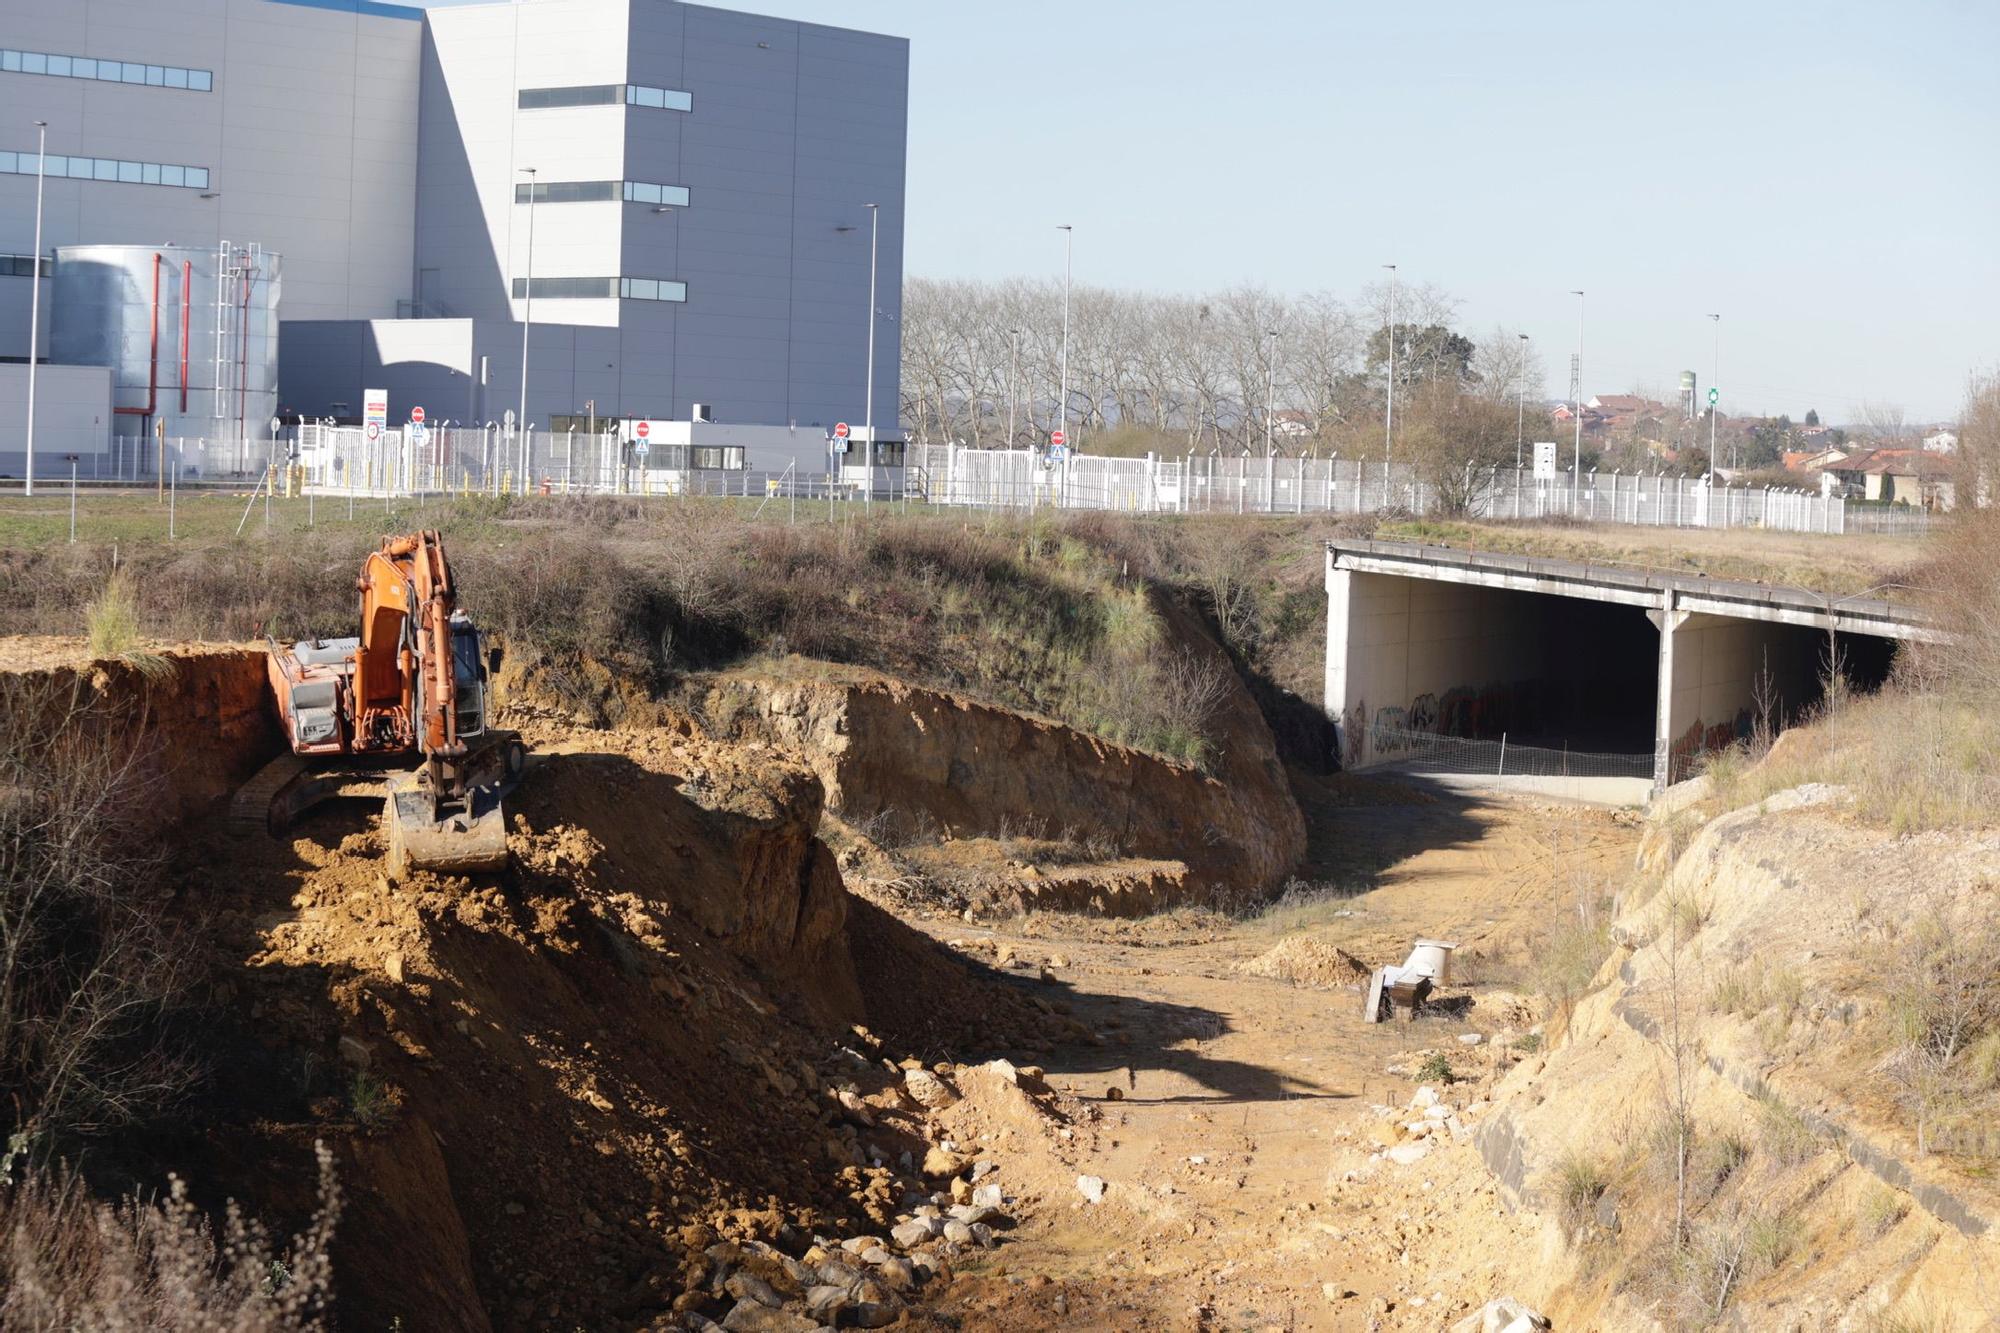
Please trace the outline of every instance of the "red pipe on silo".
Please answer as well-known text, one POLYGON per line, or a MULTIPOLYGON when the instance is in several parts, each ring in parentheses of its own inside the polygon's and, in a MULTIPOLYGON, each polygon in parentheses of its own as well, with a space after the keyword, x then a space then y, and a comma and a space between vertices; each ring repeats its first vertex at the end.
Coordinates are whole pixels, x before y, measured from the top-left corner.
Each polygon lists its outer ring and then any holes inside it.
POLYGON ((157 405, 158 350, 161 271, 164 257, 156 251, 154 258, 153 290, 151 314, 149 388, 148 402, 144 408, 116 407, 113 412, 118 415, 137 415, 149 418, 154 415, 157 405))

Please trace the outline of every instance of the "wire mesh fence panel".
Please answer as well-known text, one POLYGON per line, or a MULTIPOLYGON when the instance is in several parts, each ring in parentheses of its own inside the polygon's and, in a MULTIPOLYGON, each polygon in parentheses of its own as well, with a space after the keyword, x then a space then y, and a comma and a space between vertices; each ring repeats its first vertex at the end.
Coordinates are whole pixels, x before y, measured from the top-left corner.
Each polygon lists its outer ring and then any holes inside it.
MULTIPOLYGON (((1758 528, 1807 533, 1838 533, 1848 530, 1849 508, 1840 498, 1781 488, 1735 488, 1702 479, 1646 474, 1561 472, 1540 478, 1527 469, 1469 466, 1448 481, 1424 480, 1410 464, 1359 460, 1187 453, 1181 457, 1122 458, 1075 454, 1058 463, 1032 451, 913 445, 913 465, 923 474, 926 497, 938 504, 996 508, 1056 507, 1162 513, 1349 514, 1394 512, 1507 520, 1573 518, 1595 523, 1663 527, 1758 528)), ((1895 527, 1885 520, 1880 530, 1921 531, 1917 526, 1895 527)))
POLYGON ((1368 734, 1373 766, 1389 764, 1406 771, 1454 775, 1574 777, 1653 778, 1656 758, 1653 754, 1619 754, 1509 744, 1505 739, 1495 740, 1464 738, 1423 731, 1374 726, 1368 734))

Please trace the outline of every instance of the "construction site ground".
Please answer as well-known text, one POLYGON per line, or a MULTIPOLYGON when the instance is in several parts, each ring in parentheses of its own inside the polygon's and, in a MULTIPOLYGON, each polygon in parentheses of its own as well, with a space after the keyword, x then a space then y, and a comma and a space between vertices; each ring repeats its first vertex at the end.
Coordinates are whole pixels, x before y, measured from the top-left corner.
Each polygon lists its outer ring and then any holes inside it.
POLYGON ((956 950, 1021 978, 1020 985, 1066 1005, 1093 1037, 1044 1058, 1050 1084, 1097 1106, 1105 1119, 1078 1171, 1106 1182, 1101 1202, 1091 1203, 1074 1183, 1022 1222, 1009 1245, 969 1265, 921 1318, 960 1328, 1360 1329, 1441 1327, 1504 1292, 1535 1266, 1542 1224, 1508 1218, 1468 1137, 1449 1139, 1411 1167, 1386 1161, 1377 1133, 1391 1107, 1405 1120, 1424 1055, 1442 1052, 1460 1081, 1438 1087, 1449 1104, 1473 1106, 1501 1069, 1533 1046, 1539 1011, 1524 997, 1537 941, 1566 913, 1610 890, 1629 869, 1639 830, 1632 814, 1504 794, 1484 796, 1364 777, 1298 778, 1312 836, 1304 885, 1254 916, 1180 912, 1127 921, 1038 913, 991 923, 936 917, 915 924, 956 950), (1454 980, 1426 1018, 1363 1024, 1359 969, 1402 961, 1416 937, 1455 941, 1454 980))

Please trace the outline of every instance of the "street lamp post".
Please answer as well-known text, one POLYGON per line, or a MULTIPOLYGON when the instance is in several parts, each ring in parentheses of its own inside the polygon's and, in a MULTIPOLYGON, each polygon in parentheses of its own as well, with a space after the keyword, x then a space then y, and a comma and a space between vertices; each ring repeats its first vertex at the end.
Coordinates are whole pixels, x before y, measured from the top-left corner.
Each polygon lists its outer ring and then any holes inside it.
POLYGON ((521 379, 517 422, 523 433, 521 494, 527 494, 528 420, 527 408, 530 334, 532 322, 533 249, 537 175, 536 168, 520 168, 520 172, 528 177, 528 232, 525 265, 523 322, 521 379))
POLYGON ((865 416, 866 440, 865 492, 864 501, 865 512, 872 507, 876 446, 873 422, 875 348, 878 314, 876 306, 877 263, 879 228, 879 205, 875 203, 864 204, 871 214, 871 240, 868 331, 867 340, 867 378, 865 416))
POLYGON ((1057 228, 1065 232, 1065 270, 1063 296, 1063 323, 1060 354, 1058 430, 1067 446, 1068 441, 1067 428, 1068 386, 1067 357, 1069 342, 1071 290, 1073 250, 1073 225, 1060 223, 1057 228))
MULTIPOLYGON (((1719 395, 1719 313, 1712 313, 1708 316, 1714 323, 1714 349, 1712 367, 1711 390, 1719 395)), ((1716 434, 1717 418, 1719 410, 1719 401, 1710 403, 1711 433, 1711 446, 1710 453, 1711 467, 1715 466, 1716 434)))
POLYGON ((1523 345, 1517 381, 1517 446, 1516 469, 1517 473, 1521 469, 1523 460, 1525 386, 1528 351, 1529 335, 1521 333, 1516 336, 1523 345))
MULTIPOLYGON (((1396 324, 1395 307, 1397 289, 1396 264, 1384 264, 1384 268, 1390 271, 1389 322, 1387 394, 1385 414, 1385 466, 1391 457, 1393 448, 1393 410, 1395 379, 1396 324)), ((1385 471, 1385 496, 1388 479, 1385 471)))
POLYGON ((1279 333, 1275 330, 1268 332, 1269 355, 1267 361, 1266 425, 1265 436, 1267 460, 1274 456, 1273 439, 1275 364, 1278 348, 1279 333))
POLYGON ((1573 461, 1572 505, 1581 480, 1580 459, 1583 405, 1581 399, 1582 391, 1582 362, 1584 339, 1584 291, 1574 290, 1570 293, 1578 297, 1577 390, 1573 461))
POLYGON ((24 494, 30 496, 34 494, 34 464, 37 366, 39 347, 39 308, 41 284, 44 185, 46 153, 46 121, 38 120, 34 122, 38 130, 38 153, 34 251, 31 278, 31 331, 27 386, 27 418, 25 447, 24 494))
POLYGON ((1020 329, 1014 328, 1009 330, 1010 346, 1009 376, 1008 383, 1008 427, 1006 448, 1011 449, 1015 440, 1015 426, 1016 422, 1018 345, 1020 329))

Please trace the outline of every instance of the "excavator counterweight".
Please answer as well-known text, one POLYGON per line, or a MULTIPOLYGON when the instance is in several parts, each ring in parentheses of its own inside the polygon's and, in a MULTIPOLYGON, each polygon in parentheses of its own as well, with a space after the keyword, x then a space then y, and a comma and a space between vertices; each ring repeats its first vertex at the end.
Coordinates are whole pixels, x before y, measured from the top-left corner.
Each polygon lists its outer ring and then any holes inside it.
POLYGON ((360 632, 356 637, 268 644, 268 673, 290 750, 239 794, 238 818, 256 817, 246 806, 262 803, 264 823, 274 834, 316 801, 346 794, 383 797, 389 874, 398 879, 413 868, 458 874, 503 869, 507 858, 501 798, 522 776, 526 752, 517 734, 487 726, 486 687, 490 667, 477 629, 456 603, 456 586, 437 531, 424 531, 386 539, 365 560, 358 580, 360 632), (422 761, 415 772, 376 766, 413 757, 422 761))

